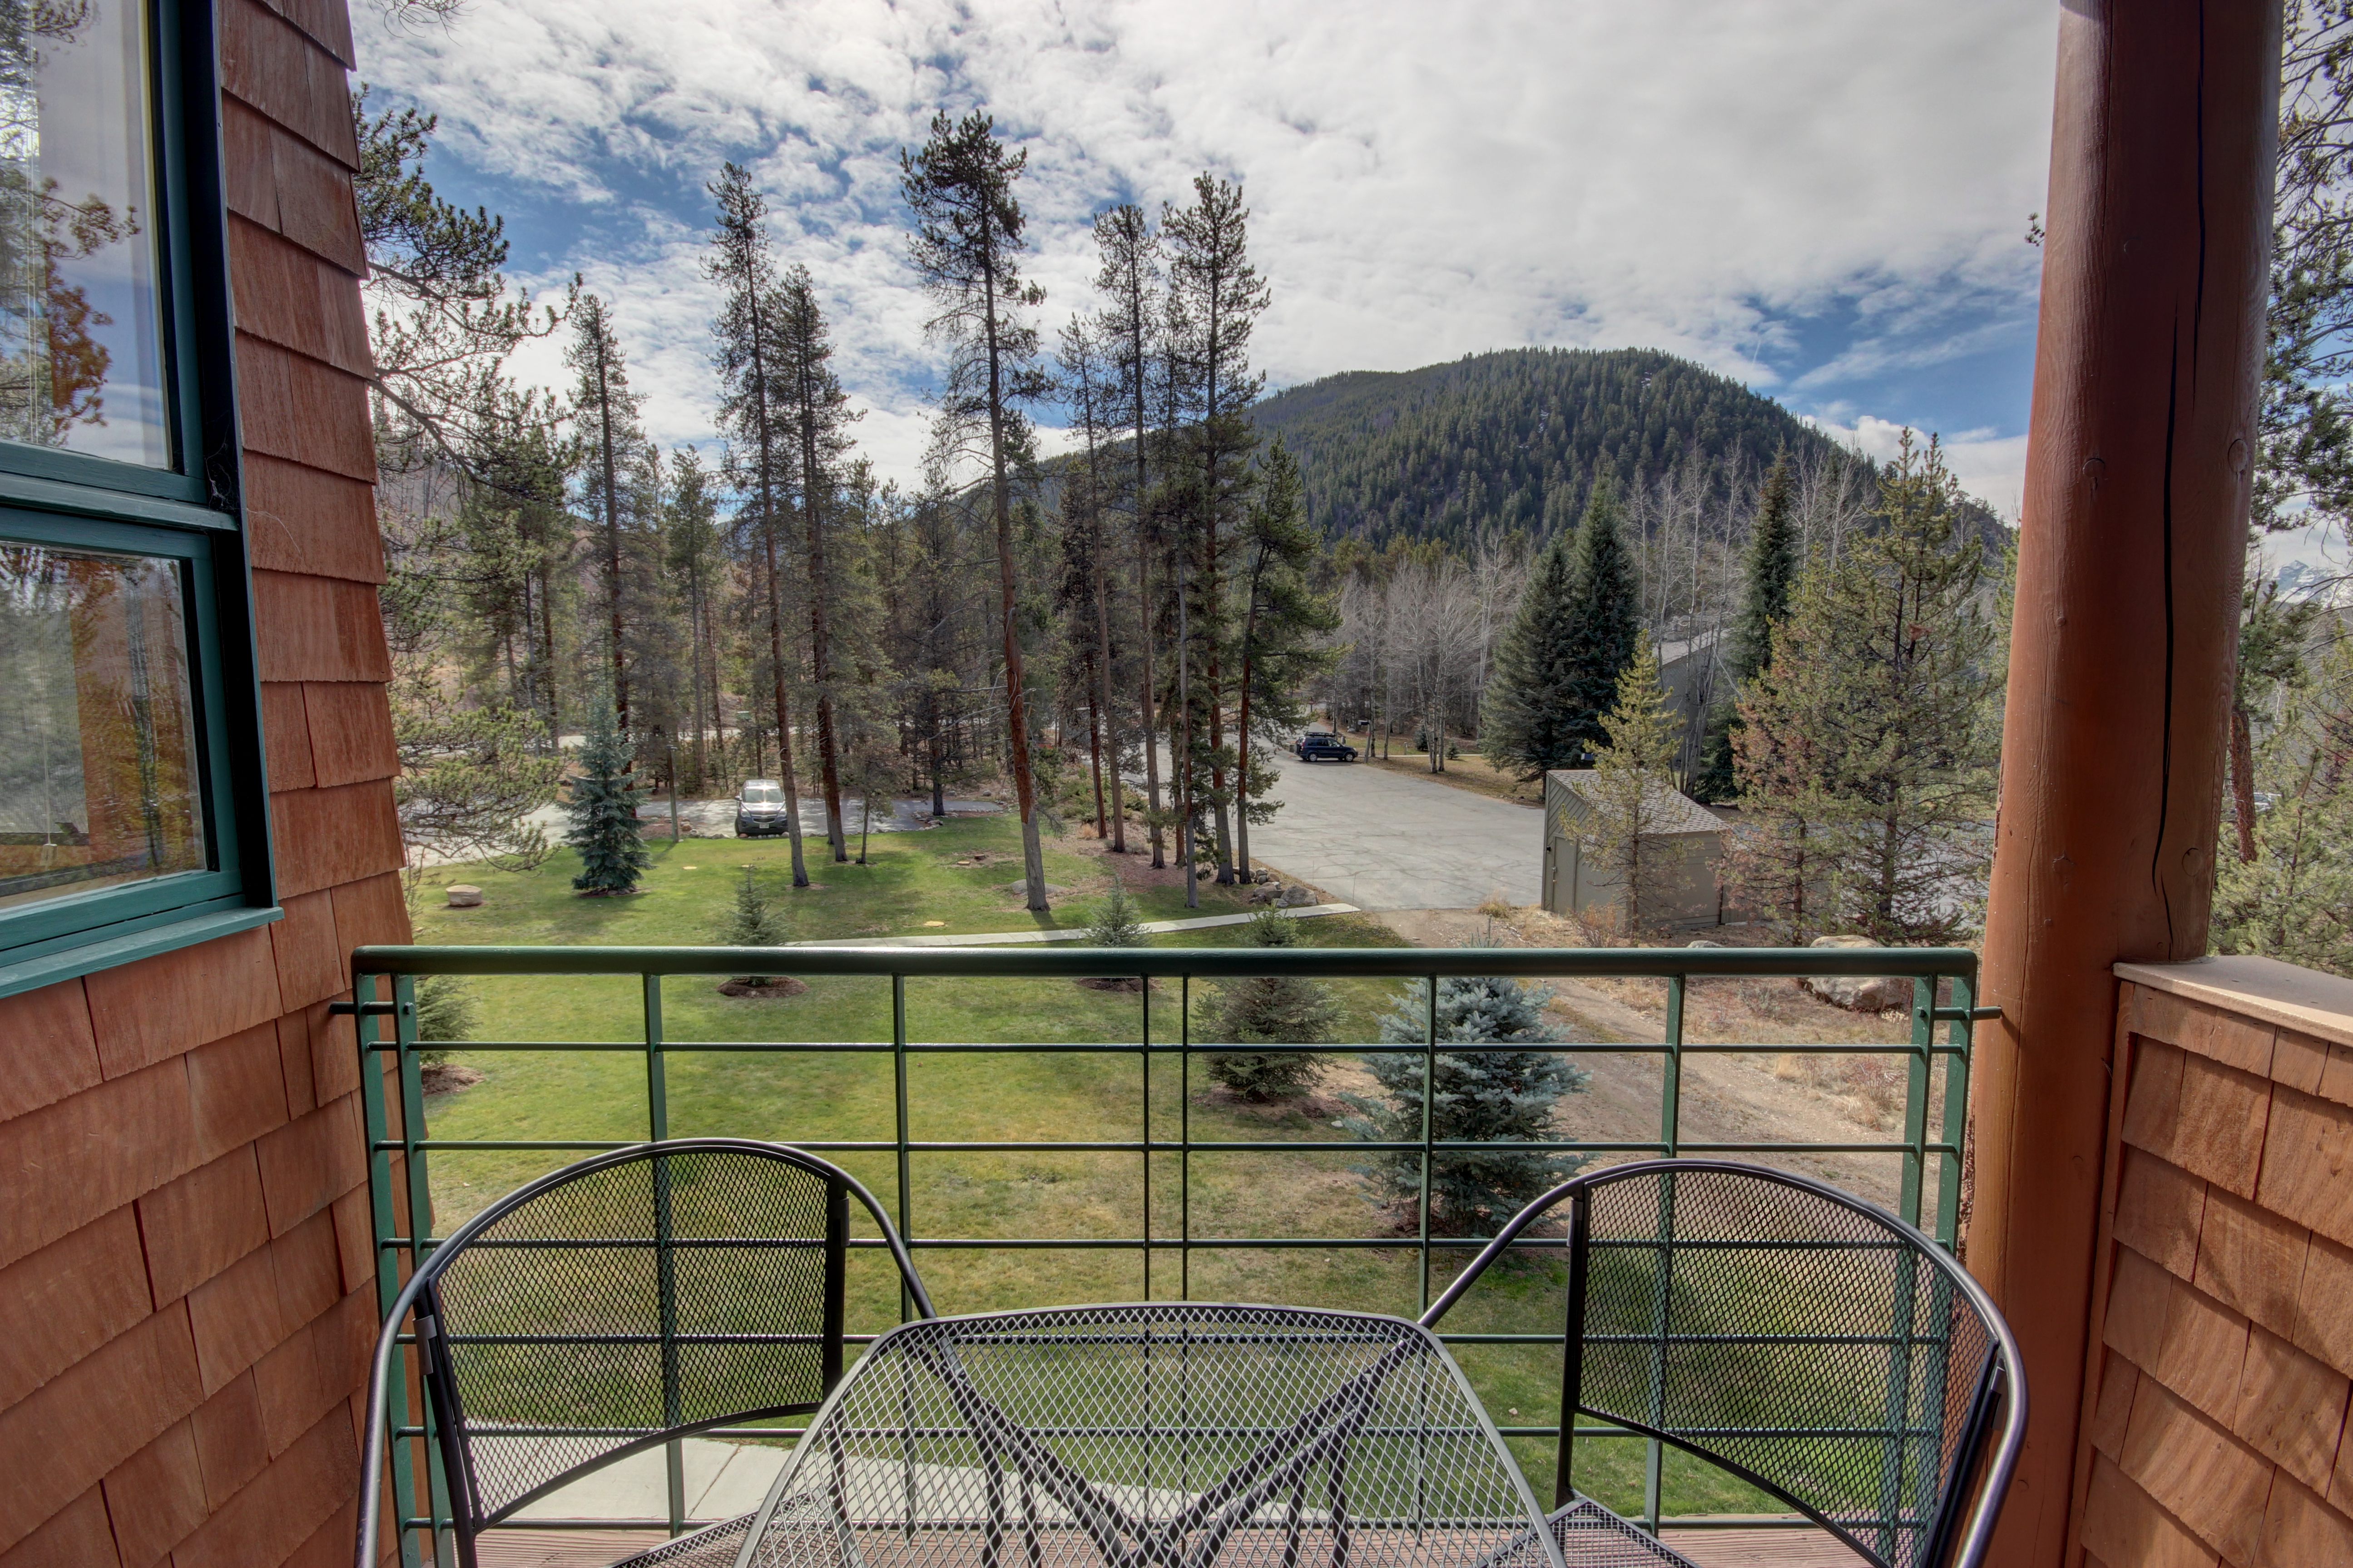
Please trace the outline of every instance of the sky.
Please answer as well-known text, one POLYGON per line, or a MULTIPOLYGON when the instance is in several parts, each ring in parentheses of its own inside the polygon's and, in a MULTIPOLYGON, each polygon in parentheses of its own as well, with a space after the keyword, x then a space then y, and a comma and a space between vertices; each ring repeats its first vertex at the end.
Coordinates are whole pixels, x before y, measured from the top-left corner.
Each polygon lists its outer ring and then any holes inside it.
MULTIPOLYGON (((1512 346, 1656 347, 1697 360, 1881 456, 1905 426, 1940 434, 1967 487, 2013 521, 2021 484, 2040 255, 2023 237, 2046 188, 2057 8, 2043 0, 1324 0, 1321 5, 1183 0, 476 0, 451 26, 397 26, 363 14, 360 71, 380 102, 415 102, 441 118, 428 174, 444 195, 506 216, 515 280, 548 294, 575 272, 611 300, 651 436, 665 443, 710 441, 716 398, 708 331, 717 297, 701 271, 712 206, 704 186, 725 159, 745 164, 770 200, 779 255, 808 265, 828 311, 861 446, 885 477, 915 477, 937 363, 907 252, 897 161, 937 112, 986 110, 1029 161, 1021 189, 1047 331, 1093 305, 1092 217, 1114 202, 1183 203, 1204 170, 1243 186, 1253 260, 1272 290, 1253 352, 1276 388, 1352 369, 1400 370, 1512 346)), ((562 383, 559 345, 547 342, 518 354, 526 379, 562 383)))

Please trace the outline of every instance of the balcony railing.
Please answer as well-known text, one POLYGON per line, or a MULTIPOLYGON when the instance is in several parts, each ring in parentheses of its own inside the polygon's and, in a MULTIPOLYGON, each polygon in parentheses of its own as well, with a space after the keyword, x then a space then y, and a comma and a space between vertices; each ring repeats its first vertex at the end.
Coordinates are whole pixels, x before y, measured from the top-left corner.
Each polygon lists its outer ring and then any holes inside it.
MULTIPOLYGON (((1451 1152, 1499 1146, 1433 1136, 1433 1056, 1536 1049, 1571 1057, 1650 1055, 1661 1061, 1657 1138, 1513 1142, 1504 1148, 1614 1159, 1699 1154, 1778 1158, 1856 1155, 1898 1158, 1897 1212, 1950 1247, 1958 1227, 1965 1109, 1977 988, 1977 955, 1964 949, 920 949, 456 946, 360 948, 353 959, 362 1058, 395 1069, 362 1073, 381 1306, 387 1310, 405 1271, 438 1242, 432 1168, 436 1155, 504 1152, 544 1155, 548 1165, 640 1140, 590 1137, 534 1117, 532 1137, 437 1137, 430 1127, 421 1052, 627 1054, 642 1059, 644 1140, 672 1137, 670 1064, 695 1055, 890 1058, 891 1138, 829 1138, 794 1124, 691 1128, 789 1142, 853 1163, 890 1161, 868 1176, 916 1254, 1134 1253, 1145 1298, 1192 1298, 1196 1257, 1295 1249, 1406 1254, 1415 1265, 1417 1311, 1431 1300, 1439 1259, 1464 1260, 1483 1238, 1431 1233, 1432 1163, 1451 1152), (1303 1049, 1335 1058, 1381 1052, 1422 1053, 1422 1137, 1413 1142, 1339 1139, 1322 1126, 1270 1138, 1197 1137, 1194 1108, 1202 1056, 1232 1049, 1303 1049), (910 1064, 940 1056, 1041 1054, 1136 1060, 1134 1138, 934 1139, 913 1136, 910 1064), (1694 1140, 1683 1133, 1687 1058, 1757 1055, 1902 1058, 1906 1071, 1899 1138, 1852 1142, 1694 1140), (1413 1235, 1251 1236, 1196 1224, 1197 1162, 1215 1155, 1322 1156, 1403 1154, 1419 1173, 1413 1235), (994 1237, 935 1226, 925 1213, 918 1163, 932 1155, 989 1154, 1134 1156, 1136 1223, 1131 1235, 994 1237), (1334 981, 1425 981, 1429 1016, 1419 1043, 1363 1042, 1291 1047, 1223 1046, 1193 1040, 1193 983, 1273 974, 1334 981), (1694 979, 1903 976, 1914 982, 1908 1043, 1699 1042, 1685 1036, 1685 998, 1694 979), (1448 975, 1664 983, 1663 1039, 1532 1046, 1435 1040, 1439 983, 1448 975), (699 1040, 672 1038, 663 1026, 665 980, 776 974, 860 977, 888 985, 888 1037, 859 1040, 699 1040), (636 978, 638 1002, 633 1039, 436 1041, 417 1037, 416 986, 426 976, 636 978), (923 1040, 909 1032, 908 983, 1008 981, 1145 979, 1136 992, 1134 1038, 1105 1041, 923 1040), (427 1216, 417 1236, 406 1215, 427 1216)), ((419 1538, 448 1524, 437 1451, 394 1389, 393 1480, 406 1563, 420 1562, 419 1538)), ((670 1447, 667 1518, 517 1520, 511 1528, 681 1531, 688 1524, 680 1450, 670 1447)), ((1652 1529, 1779 1522, 1755 1518, 1663 1518, 1662 1446, 1644 1438, 1641 1512, 1652 1529)), ((1497 1426, 1530 1467, 1559 1428, 1496 1411, 1497 1426)), ((1453 1345, 1558 1347, 1556 1319, 1550 1331, 1453 1331, 1453 1345)), ((770 1443, 801 1429, 787 1422, 707 1435, 770 1443)), ((1619 1428, 1579 1425, 1577 1441, 1630 1436, 1619 1428)))

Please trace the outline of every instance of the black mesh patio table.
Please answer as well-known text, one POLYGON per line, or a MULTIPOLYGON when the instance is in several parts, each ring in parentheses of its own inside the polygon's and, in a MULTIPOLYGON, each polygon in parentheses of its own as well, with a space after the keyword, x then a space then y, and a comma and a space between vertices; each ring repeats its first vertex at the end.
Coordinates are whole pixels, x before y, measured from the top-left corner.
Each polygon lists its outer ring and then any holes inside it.
POLYGON ((910 1322, 879 1339, 825 1404, 742 1537, 738 1568, 1565 1568, 1559 1544, 1459 1368, 1430 1331, 1394 1317, 1275 1307, 1157 1303, 1029 1310, 910 1322))

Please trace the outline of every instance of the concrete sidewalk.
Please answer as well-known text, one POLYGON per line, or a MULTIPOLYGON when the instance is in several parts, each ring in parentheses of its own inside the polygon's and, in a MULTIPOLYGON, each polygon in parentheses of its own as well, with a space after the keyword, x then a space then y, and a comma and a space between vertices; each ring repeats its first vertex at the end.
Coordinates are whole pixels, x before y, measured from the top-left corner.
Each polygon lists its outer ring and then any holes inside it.
MULTIPOLYGON (((788 1447, 734 1443, 691 1437, 681 1440, 686 1516, 706 1521, 736 1517, 757 1508, 791 1452, 788 1447)), ((524 1519, 662 1519, 669 1509, 665 1452, 659 1447, 628 1456, 521 1509, 517 1517, 524 1519)))

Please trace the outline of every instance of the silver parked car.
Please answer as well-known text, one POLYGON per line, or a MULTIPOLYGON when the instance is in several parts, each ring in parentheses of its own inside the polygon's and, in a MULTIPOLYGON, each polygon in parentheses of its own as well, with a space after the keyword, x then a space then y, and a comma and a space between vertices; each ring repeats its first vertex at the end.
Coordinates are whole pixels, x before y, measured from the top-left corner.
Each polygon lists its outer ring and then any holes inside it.
POLYGON ((781 835, 786 832, 788 820, 785 797, 780 785, 774 780, 752 779, 745 781, 736 799, 735 833, 737 837, 762 837, 781 835))

